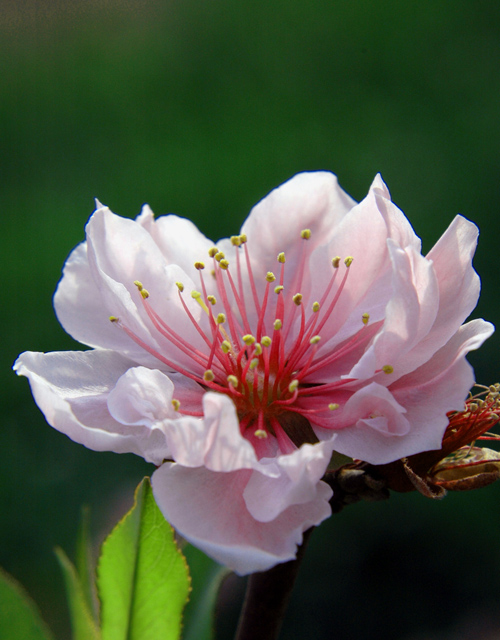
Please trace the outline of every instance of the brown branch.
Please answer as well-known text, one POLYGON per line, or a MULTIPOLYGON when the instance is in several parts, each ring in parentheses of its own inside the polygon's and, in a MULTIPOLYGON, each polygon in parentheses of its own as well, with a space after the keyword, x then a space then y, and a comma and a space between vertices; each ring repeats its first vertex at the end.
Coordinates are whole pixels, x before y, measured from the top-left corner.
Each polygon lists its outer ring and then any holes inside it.
POLYGON ((298 550, 296 559, 285 563, 279 564, 267 571, 252 574, 249 578, 244 602, 236 635, 234 640, 276 640, 282 625, 286 610, 305 550, 313 528, 305 532, 302 544, 298 550))

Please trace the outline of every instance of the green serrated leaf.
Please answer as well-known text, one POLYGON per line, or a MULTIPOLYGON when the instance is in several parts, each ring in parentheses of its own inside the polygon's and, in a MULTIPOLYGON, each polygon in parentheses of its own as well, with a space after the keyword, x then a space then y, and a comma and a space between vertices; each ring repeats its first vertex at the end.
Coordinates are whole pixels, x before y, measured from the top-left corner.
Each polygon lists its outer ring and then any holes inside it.
POLYGON ((192 545, 188 545, 182 550, 188 563, 192 580, 192 590, 185 614, 183 640, 210 640, 214 639, 215 609, 217 597, 223 579, 230 573, 229 569, 218 564, 192 545))
POLYGON ((75 568, 62 549, 56 547, 55 551, 64 575, 69 606, 73 635, 73 640, 100 640, 101 636, 85 596, 82 584, 75 568))
POLYGON ((20 584, 0 568, 0 632, 2 640, 53 640, 53 636, 41 618, 36 606, 20 584))
POLYGON ((98 565, 98 593, 101 603, 102 640, 176 640, 180 637, 182 612, 187 600, 190 588, 190 580, 186 561, 175 543, 173 531, 157 507, 152 492, 149 478, 145 478, 136 490, 134 506, 115 528, 104 543, 98 565))

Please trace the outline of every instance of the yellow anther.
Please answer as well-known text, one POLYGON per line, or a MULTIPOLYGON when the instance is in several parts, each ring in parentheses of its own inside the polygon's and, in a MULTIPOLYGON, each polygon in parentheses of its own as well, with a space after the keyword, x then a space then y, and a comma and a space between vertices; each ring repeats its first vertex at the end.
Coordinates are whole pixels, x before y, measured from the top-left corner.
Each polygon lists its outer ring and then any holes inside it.
POLYGON ((281 285, 279 285, 274 288, 274 292, 277 294, 281 293, 284 289, 285 288, 281 285))
POLYGON ((248 367, 252 370, 256 368, 259 364, 259 359, 257 358, 253 358, 250 363, 250 367, 248 367))
POLYGON ((219 263, 221 269, 225 270, 228 268, 229 264, 229 262, 225 259, 221 259, 219 263))
POLYGON ((311 236, 311 230, 309 229, 305 229, 301 231, 301 235, 300 233, 302 239, 309 239, 311 236))
POLYGON ((209 369, 205 371, 203 375, 203 379, 207 382, 210 382, 214 380, 215 376, 212 370, 209 369))
POLYGON ((205 264, 202 262, 198 261, 194 263, 194 267, 198 270, 203 270, 205 268, 205 264))
POLYGON ((271 272, 267 272, 266 276, 266 280, 270 283, 275 281, 276 279, 275 275, 271 272))
POLYGON ((247 242, 247 236, 246 234, 242 234, 238 237, 240 238, 240 242, 243 244, 247 242))
POLYGON ((272 342, 271 338, 268 336, 263 336, 260 343, 265 347, 267 347, 267 348, 271 346, 272 342))
POLYGON ((214 269, 211 269, 210 274, 213 278, 215 278, 216 274, 214 269))
POLYGON ((133 284, 137 287, 140 292, 143 288, 143 286, 141 282, 136 280, 133 284))
POLYGON ((350 267, 350 266, 352 263, 354 258, 351 256, 349 256, 344 259, 344 265, 345 263, 346 267, 350 267))
POLYGON ((235 246, 240 246, 241 242, 240 236, 231 236, 230 240, 232 245, 235 246))
POLYGON ((262 347, 260 343, 255 343, 254 347, 254 351, 255 355, 260 356, 262 353, 262 347))
POLYGON ((338 268, 340 264, 340 260, 341 260, 340 256, 335 256, 337 257, 332 258, 332 265, 334 268, 338 268))
POLYGON ((288 387, 288 391, 291 393, 294 393, 297 389, 299 385, 299 380, 295 379, 291 381, 288 387))
POLYGON ((300 306, 302 302, 302 298, 303 298, 302 294, 298 293, 293 296, 293 302, 298 306, 300 306))
POLYGON ((331 403, 328 405, 328 409, 333 411, 339 409, 340 405, 337 403, 331 403))
POLYGON ((217 253, 219 253, 219 251, 217 247, 211 247, 208 251, 208 256, 212 258, 216 256, 217 253))
POLYGON ((175 411, 178 411, 180 407, 180 401, 176 399, 172 399, 171 403, 175 411))
POLYGON ((281 329, 282 327, 282 322, 280 319, 276 319, 273 324, 274 330, 277 331, 281 329))
POLYGON ((191 292, 191 297, 196 300, 199 300, 197 299, 201 298, 201 293, 195 290, 194 290, 192 291, 191 292))
POLYGON ((216 318, 217 325, 218 324, 222 324, 226 321, 226 317, 224 313, 219 313, 216 318))
POLYGON ((118 322, 118 317, 114 316, 109 316, 109 321, 115 323, 113 322, 118 322))
POLYGON ((264 439, 268 437, 268 435, 266 431, 261 429, 257 429, 254 433, 255 437, 256 437, 259 439, 264 439))
POLYGON ((233 388, 237 388, 238 386, 238 382, 239 382, 237 377, 233 375, 228 375, 227 377, 227 381, 233 388))
POLYGON ((477 411, 478 407, 478 404, 476 403, 470 403, 468 406, 469 410, 472 412, 477 411))
POLYGON ((216 260, 220 262, 220 260, 224 259, 225 258, 225 254, 223 252, 219 251, 214 256, 216 260))
POLYGON ((215 305, 217 301, 216 302, 216 297, 213 295, 209 295, 207 296, 207 300, 211 305, 215 305))
POLYGON ((386 374, 390 374, 393 373, 394 369, 391 365, 385 365, 382 367, 382 371, 386 374))
POLYGON ((223 352, 223 353, 228 354, 231 349, 231 345, 229 341, 225 340, 221 343, 221 348, 223 352))
POLYGON ((321 339, 322 338, 318 335, 314 335, 310 340, 310 344, 313 345, 318 344, 321 339))
POLYGON ((280 252, 277 257, 278 262, 283 264, 284 262, 285 264, 285 254, 284 252, 280 252))
POLYGON ((184 286, 181 282, 177 282, 175 283, 179 291, 182 292, 184 291, 184 286))
POLYGON ((145 289, 143 288, 139 290, 141 295, 143 299, 147 299, 149 296, 149 292, 145 289))
POLYGON ((317 313, 320 309, 320 305, 319 302, 314 302, 312 306, 312 308, 313 312, 317 313))
POLYGON ((364 325, 367 325, 369 321, 370 316, 371 315, 367 313, 363 313, 362 316, 362 321, 364 325))
POLYGON ((243 342, 248 346, 249 346, 255 343, 256 342, 256 338, 250 334, 247 334, 242 337, 243 342))

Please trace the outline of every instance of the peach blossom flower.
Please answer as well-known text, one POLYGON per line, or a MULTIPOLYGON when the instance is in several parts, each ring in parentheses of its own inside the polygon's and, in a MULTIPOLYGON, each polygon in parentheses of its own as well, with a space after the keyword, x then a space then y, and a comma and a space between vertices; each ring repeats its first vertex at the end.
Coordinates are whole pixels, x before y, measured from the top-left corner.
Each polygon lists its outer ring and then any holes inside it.
POLYGON ((155 219, 147 205, 135 221, 120 218, 99 203, 86 228, 86 240, 69 256, 53 302, 61 324, 76 340, 93 348, 89 351, 21 354, 15 366, 18 373, 29 378, 35 400, 52 426, 91 449, 136 453, 158 466, 152 478, 155 497, 166 518, 192 543, 241 574, 260 571, 293 558, 305 530, 329 517, 331 489, 321 480, 334 450, 377 465, 423 451, 440 448, 450 411, 461 410, 475 378, 464 356, 490 336, 494 327, 481 319, 462 324, 477 303, 480 284, 471 262, 477 239, 477 227, 458 215, 428 255, 422 257, 420 241, 402 212, 392 203, 387 188, 378 175, 364 200, 357 204, 339 187, 333 174, 319 172, 299 174, 256 204, 239 235, 213 245, 190 221, 171 215, 155 219))

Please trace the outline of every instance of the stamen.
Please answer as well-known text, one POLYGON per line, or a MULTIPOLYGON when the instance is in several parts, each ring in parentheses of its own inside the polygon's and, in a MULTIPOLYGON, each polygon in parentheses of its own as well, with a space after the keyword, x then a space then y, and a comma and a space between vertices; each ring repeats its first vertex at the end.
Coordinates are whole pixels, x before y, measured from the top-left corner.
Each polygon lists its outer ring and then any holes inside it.
POLYGON ((311 236, 311 230, 309 229, 305 229, 301 231, 301 235, 300 233, 302 239, 309 239, 311 236))
POLYGON ((175 411, 179 411, 180 405, 181 404, 179 400, 175 399, 172 399, 171 403, 175 411))
POLYGON ((234 375, 228 375, 227 377, 227 381, 229 385, 230 385, 236 389, 238 387, 239 383, 238 378, 234 375))
POLYGON ((134 281, 134 284, 137 288, 141 295, 144 300, 148 298, 149 296, 149 292, 145 289, 144 288, 141 282, 137 281, 134 281))
POLYGON ((339 409, 340 405, 337 403, 331 403, 328 405, 328 409, 331 411, 333 411, 339 409))
POLYGON ((363 313, 362 316, 362 321, 364 325, 367 325, 369 321, 370 315, 369 313, 363 313))
POLYGON ((394 368, 390 365, 385 365, 382 367, 382 371, 386 374, 391 374, 394 372, 394 368))
MULTIPOLYGON (((209 316, 209 310, 202 297, 201 293, 195 290, 191 291, 191 296, 200 306, 209 316)), ((140 292, 142 296, 144 290, 140 292)))

